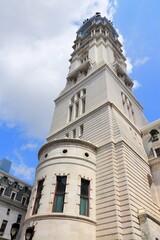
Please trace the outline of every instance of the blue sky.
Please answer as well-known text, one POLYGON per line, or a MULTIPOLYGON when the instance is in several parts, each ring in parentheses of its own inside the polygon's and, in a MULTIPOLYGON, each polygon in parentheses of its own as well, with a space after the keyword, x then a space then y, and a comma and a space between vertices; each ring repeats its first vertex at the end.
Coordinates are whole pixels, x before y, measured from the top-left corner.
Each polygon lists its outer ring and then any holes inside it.
POLYGON ((82 23, 84 19, 91 17, 95 12, 100 11, 102 15, 107 17, 113 21, 115 27, 118 31, 123 42, 125 53, 127 57, 129 76, 137 83, 134 93, 144 108, 144 114, 150 122, 160 118, 160 85, 159 81, 160 43, 159 25, 160 19, 159 11, 160 7, 160 1, 156 0, 152 1, 148 0, 136 0, 132 1, 128 0, 101 0, 97 1, 85 0, 81 0, 81 4, 77 7, 77 2, 74 0, 59 1, 51 0, 0 0, 0 30, 1 34, 0 45, 0 146, 0 159, 5 158, 12 160, 12 167, 10 173, 32 184, 33 182, 35 171, 38 162, 37 157, 39 148, 44 144, 50 128, 54 107, 54 100, 63 88, 65 84, 65 79, 68 72, 69 60, 76 31, 82 23))

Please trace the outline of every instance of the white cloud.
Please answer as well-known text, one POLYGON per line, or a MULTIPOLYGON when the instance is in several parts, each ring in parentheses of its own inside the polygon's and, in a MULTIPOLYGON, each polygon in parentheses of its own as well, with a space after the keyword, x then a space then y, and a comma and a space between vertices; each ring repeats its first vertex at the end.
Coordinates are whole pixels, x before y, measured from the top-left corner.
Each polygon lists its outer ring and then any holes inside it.
POLYGON ((29 167, 24 163, 23 162, 19 164, 13 163, 12 165, 12 169, 15 176, 25 181, 27 181, 32 182, 34 178, 35 174, 35 169, 33 167, 29 167))
POLYGON ((122 35, 119 30, 118 28, 117 31, 119 35, 119 41, 121 42, 122 46, 123 54, 124 54, 126 58, 126 63, 127 67, 126 67, 128 75, 129 74, 131 74, 132 73, 133 65, 130 58, 126 56, 125 46, 124 39, 122 35))
POLYGON ((22 132, 28 135, 43 139, 47 136, 50 127, 54 106, 53 101, 58 95, 65 85, 66 78, 69 64, 68 60, 72 51, 71 47, 74 40, 77 27, 74 22, 78 22, 80 26, 84 19, 92 16, 95 12, 99 11, 110 19, 112 19, 117 6, 117 0, 101 0, 93 2, 92 0, 82 0, 77 9, 77 2, 73 0, 62 1, 42 0, 18 0, 10 4, 10 0, 6 0, 1 2, 0 15, 0 26, 1 30, 0 51, 0 122, 10 127, 18 126, 22 132))
POLYGON ((139 66, 144 64, 150 60, 150 58, 146 56, 145 57, 136 59, 134 63, 134 66, 139 66))
POLYGON ((37 148, 38 144, 36 143, 26 143, 28 144, 23 144, 20 149, 21 150, 23 151, 28 150, 32 150, 37 148))
MULTIPOLYGON (((21 179, 25 181, 27 181, 31 183, 32 183, 35 176, 35 168, 30 166, 29 165, 28 161, 30 160, 28 158, 27 160, 27 164, 25 163, 25 159, 21 152, 21 151, 17 150, 19 149, 14 149, 14 151, 13 152, 16 157, 16 161, 12 160, 12 163, 11 168, 12 174, 21 179)), ((19 150, 24 150, 22 149, 21 149, 19 150)))
POLYGON ((141 85, 137 80, 133 80, 134 86, 133 84, 133 89, 137 89, 137 88, 141 87, 141 85))

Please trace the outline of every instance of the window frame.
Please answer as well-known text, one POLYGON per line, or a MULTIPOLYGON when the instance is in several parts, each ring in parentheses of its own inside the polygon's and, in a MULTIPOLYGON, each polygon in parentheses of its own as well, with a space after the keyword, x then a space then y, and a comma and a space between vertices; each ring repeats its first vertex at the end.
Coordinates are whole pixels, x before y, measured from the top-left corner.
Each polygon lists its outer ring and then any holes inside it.
POLYGON ((42 197, 42 193, 44 186, 44 180, 46 179, 42 178, 44 179, 40 179, 37 184, 37 190, 35 199, 34 203, 33 212, 32 210, 32 215, 36 215, 38 212, 40 205, 40 201, 42 197))
POLYGON ((79 213, 82 217, 83 216, 89 217, 90 201, 90 180, 89 180, 82 178, 81 178, 80 193, 80 198, 79 213), (89 184, 88 185, 87 188, 89 189, 84 189, 86 190, 82 189, 83 183, 82 185, 83 181, 85 184, 85 182, 89 184), (82 209, 82 202, 81 200, 86 200, 84 201, 88 203, 86 205, 85 203, 84 209, 82 209), (88 195, 87 193, 87 195, 82 194, 82 191, 86 191, 87 190, 88 195), (83 212, 82 214, 82 210, 83 210, 83 212), (87 206, 87 210, 86 208, 87 206))
POLYGON ((13 191, 12 191, 10 195, 11 200, 14 201, 16 199, 17 193, 13 191), (11 196, 14 194, 14 197, 11 196))
POLYGON ((52 208, 52 212, 57 213, 63 213, 64 209, 65 201, 66 188, 67 184, 67 175, 63 175, 65 176, 56 176, 56 184, 55 188, 54 199, 52 208), (60 188, 61 187, 60 184, 58 187, 58 183, 59 182, 61 184, 59 180, 57 179, 63 179, 61 178, 65 178, 64 188, 62 192, 61 193, 59 188, 59 191, 58 188, 59 187, 60 188), (58 198, 61 199, 58 197, 62 197, 61 200, 62 198, 61 206, 57 204, 58 202, 58 198))
POLYGON ((8 222, 8 221, 3 219, 0 229, 0 236, 3 236, 5 232, 8 222))

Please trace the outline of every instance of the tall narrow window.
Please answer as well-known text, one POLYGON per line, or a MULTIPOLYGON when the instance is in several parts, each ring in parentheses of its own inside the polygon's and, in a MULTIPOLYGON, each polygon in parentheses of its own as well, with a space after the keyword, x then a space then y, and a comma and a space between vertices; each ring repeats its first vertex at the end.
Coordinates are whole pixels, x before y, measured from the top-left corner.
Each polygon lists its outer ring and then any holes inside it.
POLYGON ((160 148, 159 148, 155 149, 155 150, 157 157, 160 157, 160 148))
POLYGON ((3 220, 0 230, 0 236, 3 236, 8 222, 9 221, 3 220))
POLYGON ((16 195, 15 191, 14 193, 13 191, 11 194, 11 200, 14 200, 16 195))
POLYGON ((85 113, 85 98, 82 98, 82 113, 85 113))
POLYGON ((90 181, 83 179, 81 179, 81 185, 80 200, 80 215, 90 216, 89 215, 89 195, 90 185, 90 181))
POLYGON ((42 192, 44 180, 43 178, 42 180, 38 181, 38 185, 36 197, 33 210, 33 214, 32 212, 33 215, 38 213, 38 210, 40 205, 40 201, 42 194, 42 192))
POLYGON ((80 90, 71 97, 69 107, 68 114, 69 112, 68 116, 68 120, 69 122, 80 116, 80 114, 84 113, 85 112, 86 98, 86 89, 82 89, 80 90))
POLYGON ((2 186, 0 189, 0 197, 4 192, 4 188, 2 186))
POLYGON ((79 113, 79 102, 76 102, 75 107, 76 105, 75 117, 78 117, 79 113))
POLYGON ((80 136, 82 136, 84 131, 84 125, 82 125, 84 124, 80 125, 80 136))
POLYGON ((18 214, 17 219, 17 223, 20 224, 22 217, 22 215, 20 214, 18 214))
POLYGON ((76 129, 73 129, 73 138, 76 138, 76 129))
POLYGON ((69 121, 73 120, 72 119, 73 109, 73 105, 72 105, 70 106, 69 107, 69 121))
POLYGON ((63 212, 64 204, 65 195, 66 183, 67 177, 65 176, 57 176, 56 190, 55 195, 53 208, 53 212, 63 212))
POLYGON ((25 205, 26 203, 26 197, 23 196, 22 199, 21 203, 22 201, 22 205, 25 205))

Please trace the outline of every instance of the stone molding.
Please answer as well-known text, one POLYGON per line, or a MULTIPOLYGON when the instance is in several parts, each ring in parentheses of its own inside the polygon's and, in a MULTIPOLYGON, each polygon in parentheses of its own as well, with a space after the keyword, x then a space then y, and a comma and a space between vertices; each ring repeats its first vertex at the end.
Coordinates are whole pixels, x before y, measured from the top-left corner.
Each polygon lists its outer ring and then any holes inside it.
POLYGON ((71 216, 63 214, 57 214, 53 213, 53 214, 35 215, 34 215, 30 217, 23 222, 23 225, 28 224, 28 223, 33 221, 34 222, 41 220, 43 220, 47 221, 49 219, 67 220, 77 221, 80 222, 89 223, 93 225, 96 225, 96 222, 86 217, 75 216, 71 216))
POLYGON ((67 145, 74 144, 78 144, 79 146, 83 146, 88 147, 94 151, 95 153, 97 148, 95 145, 94 145, 86 141, 75 138, 72 139, 68 138, 65 139, 65 138, 62 139, 54 140, 47 143, 41 147, 38 153, 38 159, 42 153, 43 155, 43 153, 47 148, 58 145, 63 144, 69 144, 67 145))

